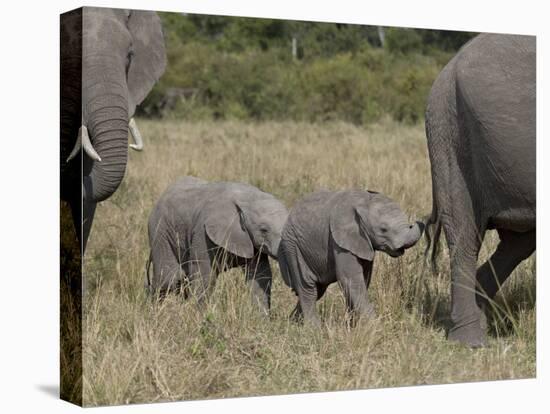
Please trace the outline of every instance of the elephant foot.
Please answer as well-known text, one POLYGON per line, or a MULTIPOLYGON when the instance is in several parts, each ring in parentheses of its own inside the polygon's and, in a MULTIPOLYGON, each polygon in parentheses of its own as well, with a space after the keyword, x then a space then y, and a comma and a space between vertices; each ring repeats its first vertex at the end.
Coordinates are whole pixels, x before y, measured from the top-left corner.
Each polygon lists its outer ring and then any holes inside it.
POLYGON ((448 340, 458 342, 471 348, 481 348, 487 346, 486 330, 482 328, 480 321, 476 321, 475 323, 471 323, 464 325, 455 324, 450 330, 448 334, 448 340))
POLYGON ((316 328, 320 328, 322 325, 322 323, 314 309, 310 309, 306 312, 304 312, 299 301, 296 306, 290 315, 289 319, 294 322, 315 327, 316 328))

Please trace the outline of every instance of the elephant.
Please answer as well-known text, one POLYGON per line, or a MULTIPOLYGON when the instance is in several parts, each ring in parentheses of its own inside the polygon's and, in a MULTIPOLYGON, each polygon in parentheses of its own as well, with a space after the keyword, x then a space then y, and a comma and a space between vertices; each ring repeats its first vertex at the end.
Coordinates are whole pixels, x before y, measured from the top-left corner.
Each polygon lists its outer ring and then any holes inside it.
POLYGON ((321 323, 314 304, 323 296, 329 284, 338 282, 344 294, 348 310, 351 314, 353 321, 361 316, 374 317, 374 309, 367 296, 367 292, 372 274, 375 251, 381 251, 393 257, 401 256, 405 250, 413 246, 421 237, 424 226, 420 221, 409 225, 407 218, 396 203, 382 194, 372 191, 349 190, 339 191, 322 190, 304 197, 291 209, 288 219, 283 229, 278 258, 281 274, 285 284, 293 290, 298 298, 298 302, 292 314, 293 318, 300 319, 319 327, 321 323))
POLYGON ((85 250, 97 203, 107 199, 117 190, 123 178, 127 162, 128 131, 133 136, 135 143, 130 145, 133 149, 141 150, 143 146, 141 135, 133 117, 137 106, 143 101, 165 70, 166 55, 160 18, 155 12, 89 7, 85 7, 61 15, 61 161, 61 198, 70 205, 81 253, 85 250))
POLYGON ((432 263, 436 262, 438 240, 443 230, 449 248, 451 281, 451 326, 447 334, 448 339, 475 348, 487 345, 487 322, 485 311, 499 289, 517 265, 533 253, 536 247, 536 52, 535 37, 518 35, 480 34, 463 46, 441 72, 431 88, 425 114, 425 127, 431 168, 433 204, 426 235, 432 249, 432 263), (477 269, 478 256, 485 234, 488 229, 496 229, 500 240, 495 252, 487 262, 477 269))
POLYGON ((184 298, 190 294, 186 286, 197 280, 198 287, 195 292, 198 301, 202 304, 213 288, 217 277, 220 272, 237 267, 243 268, 251 290, 253 300, 265 314, 269 313, 272 276, 268 255, 276 259, 280 242, 282 229, 289 212, 282 202, 273 196, 249 184, 233 182, 209 182, 190 175, 179 179, 165 190, 150 214, 148 225, 150 252, 147 268, 147 287, 150 293, 158 293, 161 298, 171 291, 183 290, 184 298), (153 263, 153 279, 149 280, 149 265, 153 263))

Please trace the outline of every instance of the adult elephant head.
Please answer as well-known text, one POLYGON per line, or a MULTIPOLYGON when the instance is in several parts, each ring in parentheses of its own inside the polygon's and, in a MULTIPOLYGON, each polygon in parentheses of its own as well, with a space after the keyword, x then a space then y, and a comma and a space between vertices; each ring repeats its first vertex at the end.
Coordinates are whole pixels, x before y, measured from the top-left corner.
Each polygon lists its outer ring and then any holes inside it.
MULTIPOLYGON (((127 162, 128 133, 129 128, 135 141, 133 149, 142 149, 141 136, 132 118, 137 105, 142 102, 164 71, 166 63, 164 43, 160 19, 155 12, 85 7, 71 19, 62 20, 62 84, 62 99, 62 129, 64 125, 63 118, 74 119, 62 134, 62 155, 68 163, 78 164, 76 157, 82 147, 84 151, 82 166, 83 181, 82 188, 82 235, 79 235, 84 250, 91 226, 96 204, 110 197, 119 186, 124 176, 127 162), (73 36, 73 41, 64 43, 63 30, 71 32, 80 24, 82 37, 73 36), (74 105, 69 97, 63 95, 63 90, 76 94, 81 93, 80 99, 74 98, 74 105), (65 134, 65 140, 76 144, 68 155, 63 140, 65 134), (66 137, 69 130, 72 137, 66 137)), ((72 200, 71 205, 74 217, 80 215, 74 211, 80 209, 80 201, 72 200)), ((80 223, 75 219, 77 231, 80 223)))

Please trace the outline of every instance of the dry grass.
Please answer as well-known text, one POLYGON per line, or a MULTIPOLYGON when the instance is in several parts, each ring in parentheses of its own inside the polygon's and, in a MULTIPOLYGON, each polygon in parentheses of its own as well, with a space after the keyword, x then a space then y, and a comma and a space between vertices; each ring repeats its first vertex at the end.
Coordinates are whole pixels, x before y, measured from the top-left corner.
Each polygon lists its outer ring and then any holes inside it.
MULTIPOLYGON (((407 127, 387 121, 364 129, 341 123, 317 125, 287 122, 254 124, 229 122, 217 123, 156 122, 141 120, 140 125, 147 144, 143 153, 131 153, 125 180, 115 195, 98 207, 85 261, 86 282, 83 363, 84 405, 97 405, 273 394, 533 377, 535 373, 535 258, 526 261, 514 272, 497 301, 505 313, 492 319, 489 347, 474 351, 445 341, 448 312, 449 281, 447 252, 443 249, 440 274, 421 277, 424 241, 397 260, 378 253, 369 293, 380 317, 349 330, 344 322, 344 302, 337 285, 331 286, 318 307, 327 327, 319 331, 290 322, 287 317, 295 304, 295 296, 284 285, 275 262, 271 319, 263 319, 249 301, 242 272, 234 270, 221 275, 205 313, 200 313, 194 302, 171 296, 160 305, 147 301, 144 290, 144 266, 148 253, 146 223, 153 204, 168 184, 181 175, 194 175, 211 180, 247 181, 281 198, 289 207, 300 197, 319 188, 366 188, 378 190, 395 199, 412 218, 428 214, 431 208, 431 186, 423 126, 407 127)), ((485 259, 495 246, 495 234, 490 234, 481 256, 485 259)))

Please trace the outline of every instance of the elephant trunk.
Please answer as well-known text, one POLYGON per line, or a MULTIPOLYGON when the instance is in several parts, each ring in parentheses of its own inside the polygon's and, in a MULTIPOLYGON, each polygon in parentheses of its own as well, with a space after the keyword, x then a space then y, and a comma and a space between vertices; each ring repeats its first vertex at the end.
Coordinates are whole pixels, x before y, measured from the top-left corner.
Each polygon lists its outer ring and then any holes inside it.
MULTIPOLYGON (((99 158, 94 161, 90 172, 84 178, 83 199, 88 202, 100 202, 111 196, 116 190, 123 179, 126 167, 128 154, 128 90, 122 79, 123 74, 119 74, 119 78, 111 76, 111 80, 121 78, 121 82, 97 83, 90 82, 89 86, 83 86, 84 103, 83 110, 83 126, 87 127, 91 143, 99 158)), ((101 72, 106 76, 107 70, 101 72)))
POLYGON ((273 259, 277 260, 279 247, 280 245, 281 238, 280 237, 276 239, 278 240, 274 240, 269 248, 269 254, 273 259))

